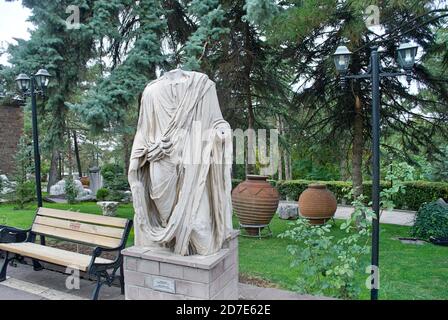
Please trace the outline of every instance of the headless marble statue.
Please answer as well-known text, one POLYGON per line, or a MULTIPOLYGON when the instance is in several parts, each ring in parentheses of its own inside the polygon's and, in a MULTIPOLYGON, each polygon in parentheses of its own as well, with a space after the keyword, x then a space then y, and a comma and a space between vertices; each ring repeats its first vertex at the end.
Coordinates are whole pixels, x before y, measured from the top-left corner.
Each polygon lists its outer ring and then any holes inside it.
POLYGON ((176 69, 165 74, 147 85, 143 93, 137 130, 132 150, 129 173, 129 181, 133 195, 135 240, 135 246, 169 249, 178 254, 185 255, 197 254, 204 255, 212 254, 220 250, 224 241, 232 232, 231 213, 231 177, 232 143, 229 124, 223 120, 218 101, 214 82, 204 74, 176 69))

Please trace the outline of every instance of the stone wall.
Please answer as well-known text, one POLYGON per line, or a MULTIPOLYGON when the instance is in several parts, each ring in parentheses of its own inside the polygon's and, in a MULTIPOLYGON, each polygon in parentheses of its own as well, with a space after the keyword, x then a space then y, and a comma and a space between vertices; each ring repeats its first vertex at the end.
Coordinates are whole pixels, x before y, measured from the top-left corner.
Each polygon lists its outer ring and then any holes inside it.
POLYGON ((224 244, 223 248, 219 253, 209 256, 182 256, 164 252, 153 252, 147 248, 131 247, 123 250, 124 260, 125 295, 127 300, 238 300, 238 289, 238 232, 234 232, 231 238, 224 244))
POLYGON ((21 107, 17 106, 0 106, 0 174, 12 175, 14 168, 14 157, 16 153, 19 140, 23 132, 23 113, 21 107))

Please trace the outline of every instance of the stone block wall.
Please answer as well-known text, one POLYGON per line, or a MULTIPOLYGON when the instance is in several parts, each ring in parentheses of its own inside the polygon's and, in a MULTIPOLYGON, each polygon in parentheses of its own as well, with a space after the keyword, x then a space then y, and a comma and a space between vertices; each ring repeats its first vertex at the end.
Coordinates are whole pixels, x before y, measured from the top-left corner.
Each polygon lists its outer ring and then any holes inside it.
POLYGON ((14 157, 16 153, 19 140, 23 132, 23 113, 21 107, 17 106, 0 106, 0 174, 5 174, 9 177, 14 171, 14 157))
POLYGON ((123 250, 124 257, 125 293, 127 300, 177 300, 238 300, 238 238, 236 233, 224 246, 220 252, 212 256, 195 256, 185 257, 167 253, 156 253, 147 249, 133 247, 123 250), (171 292, 165 292, 156 287, 156 282, 165 281, 171 285, 171 292))

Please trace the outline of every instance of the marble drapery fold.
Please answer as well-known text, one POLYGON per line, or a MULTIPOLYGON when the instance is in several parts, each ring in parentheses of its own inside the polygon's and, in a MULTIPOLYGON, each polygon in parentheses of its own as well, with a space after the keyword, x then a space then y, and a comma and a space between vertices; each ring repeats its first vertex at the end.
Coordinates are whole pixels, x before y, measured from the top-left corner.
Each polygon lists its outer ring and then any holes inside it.
POLYGON ((129 182, 132 190, 135 213, 134 221, 135 245, 154 248, 161 247, 169 248, 176 253, 183 255, 197 254, 208 255, 220 250, 225 239, 229 236, 232 229, 231 213, 231 177, 232 143, 229 124, 222 118, 214 83, 203 73, 176 70, 168 73, 147 85, 143 93, 137 130, 133 145, 129 173, 129 182))

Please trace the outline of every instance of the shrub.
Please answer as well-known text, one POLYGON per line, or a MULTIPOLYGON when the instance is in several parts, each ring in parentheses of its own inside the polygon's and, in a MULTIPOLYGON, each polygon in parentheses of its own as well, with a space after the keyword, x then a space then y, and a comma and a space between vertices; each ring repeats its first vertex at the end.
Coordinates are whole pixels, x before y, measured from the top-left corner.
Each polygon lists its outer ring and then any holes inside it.
POLYGON ((15 160, 14 184, 11 184, 14 190, 10 195, 12 197, 12 201, 16 204, 16 209, 23 209, 26 204, 34 200, 36 196, 36 191, 34 179, 30 179, 30 175, 33 171, 32 167, 32 163, 30 160, 31 147, 27 141, 25 136, 22 136, 19 141, 18 145, 18 149, 16 154, 14 158, 15 160))
POLYGON ((125 196, 123 191, 117 190, 110 190, 110 192, 107 198, 108 201, 114 201, 121 202, 125 196))
POLYGON ((397 195, 394 199, 395 204, 398 208, 414 210, 418 210, 423 204, 440 199, 438 198, 448 199, 448 183, 437 182, 417 181, 410 181, 403 183, 406 188, 406 193, 402 195, 397 195))
POLYGON ((100 188, 99 190, 98 188, 96 195, 96 199, 99 201, 104 201, 108 198, 109 194, 110 193, 108 189, 104 188, 100 188))
MULTIPOLYGON (((400 209, 417 210, 423 203, 433 201, 441 198, 448 199, 448 183, 419 181, 410 181, 406 182, 401 182, 407 192, 401 192, 397 193, 392 196, 392 200, 396 208, 400 209)), ((320 181, 298 180, 292 180, 290 181, 277 181, 275 184, 280 194, 282 199, 298 200, 299 195, 306 189, 308 184, 316 182, 327 184, 328 189, 334 193, 339 203, 348 202, 347 195, 347 190, 351 189, 352 183, 343 181, 320 181)), ((372 183, 370 180, 363 183, 363 193, 366 197, 366 201, 371 201, 372 183)), ((381 181, 381 189, 391 188, 391 182, 381 181)))
POLYGON ((103 178, 104 187, 110 190, 126 190, 130 188, 128 183, 127 176, 123 174, 124 170, 122 166, 115 164, 105 164, 101 169, 101 174, 103 178))
POLYGON ((365 199, 361 196, 353 202, 355 211, 347 220, 340 225, 340 229, 344 236, 336 240, 331 231, 332 223, 328 222, 322 226, 317 226, 309 224, 308 220, 301 218, 292 223, 293 227, 278 236, 289 239, 294 243, 287 246, 287 251, 292 257, 291 268, 299 268, 301 273, 296 282, 295 290, 300 293, 320 295, 331 295, 342 299, 356 298, 360 292, 360 284, 355 278, 358 273, 363 271, 361 261, 369 252, 369 244, 370 224, 368 219, 373 216, 372 210, 364 205, 365 199))
POLYGON ((440 201, 433 201, 433 202, 422 205, 418 211, 415 218, 413 227, 411 229, 411 234, 412 236, 427 240, 431 237, 440 238, 448 238, 448 205, 440 201))
POLYGON ((15 188, 14 197, 14 201, 16 205, 15 209, 24 209, 26 205, 27 204, 33 201, 36 197, 36 186, 34 181, 22 181, 24 182, 17 183, 15 188))
MULTIPOLYGON (((406 181, 399 184, 405 188, 406 192, 399 192, 392 195, 391 200, 394 204, 395 208, 407 210, 418 210, 422 204, 436 200, 440 198, 448 199, 448 183, 439 182, 417 181, 406 181)), ((301 180, 280 180, 282 181, 269 180, 269 182, 277 188, 280 194, 282 200, 286 200, 297 201, 301 193, 307 188, 308 184, 317 182, 326 184, 329 190, 334 193, 339 203, 350 203, 352 199, 348 199, 347 193, 352 187, 352 183, 348 181, 323 181, 301 180)), ((371 202, 372 182, 366 180, 363 184, 363 192, 367 202, 371 202)), ((381 189, 391 188, 391 181, 381 181, 381 189)), ((242 180, 238 179, 232 179, 232 188, 235 188, 242 180)))
POLYGON ((71 175, 65 179, 65 187, 64 189, 67 201, 69 204, 73 204, 77 202, 76 197, 77 199, 78 194, 78 190, 76 187, 76 185, 72 176, 71 175))

